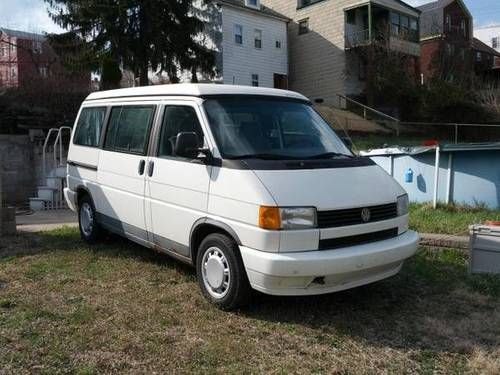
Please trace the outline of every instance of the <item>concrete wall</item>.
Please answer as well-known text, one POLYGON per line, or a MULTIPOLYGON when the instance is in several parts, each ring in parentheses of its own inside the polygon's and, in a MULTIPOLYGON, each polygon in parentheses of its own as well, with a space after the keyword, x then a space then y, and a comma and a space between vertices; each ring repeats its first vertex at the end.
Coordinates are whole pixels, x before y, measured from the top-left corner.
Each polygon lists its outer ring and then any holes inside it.
POLYGON ((288 75, 287 32, 287 22, 277 19, 229 6, 223 6, 222 11, 223 39, 222 45, 223 57, 223 80, 224 84, 252 85, 252 74, 258 74, 260 87, 274 87, 274 74, 288 75), (242 25, 243 29, 243 45, 235 44, 234 24, 242 25), (256 28, 262 32, 262 49, 255 48, 254 40, 256 28), (276 41, 281 41, 281 48, 276 48, 276 41))
POLYGON ((0 160, 2 160, 0 169, 2 185, 2 199, 5 205, 16 205, 25 204, 32 195, 36 186, 37 176, 38 162, 35 162, 35 152, 34 147, 28 136, 20 135, 0 135, 0 160))

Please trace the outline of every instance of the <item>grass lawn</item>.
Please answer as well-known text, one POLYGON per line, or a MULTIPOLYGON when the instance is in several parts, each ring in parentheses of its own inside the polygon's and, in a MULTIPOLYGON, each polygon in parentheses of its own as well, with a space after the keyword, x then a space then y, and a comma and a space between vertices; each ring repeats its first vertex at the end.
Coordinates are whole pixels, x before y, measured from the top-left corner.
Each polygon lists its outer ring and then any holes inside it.
POLYGON ((224 313, 210 306, 200 295, 193 270, 168 258, 114 236, 91 248, 81 243, 76 229, 65 229, 34 236, 23 236, 0 239, 0 373, 67 373, 88 374, 105 372, 120 373, 338 373, 485 373, 498 374, 500 370, 500 277, 467 275, 466 255, 458 251, 421 249, 397 277, 356 289, 324 296, 301 298, 284 298, 256 295, 252 306, 237 313, 224 313))
POLYGON ((446 234, 467 235, 469 225, 474 224, 481 224, 488 220, 500 221, 500 211, 492 211, 481 207, 451 206, 440 205, 435 211, 430 204, 410 204, 410 227, 422 233, 431 233, 446 234))

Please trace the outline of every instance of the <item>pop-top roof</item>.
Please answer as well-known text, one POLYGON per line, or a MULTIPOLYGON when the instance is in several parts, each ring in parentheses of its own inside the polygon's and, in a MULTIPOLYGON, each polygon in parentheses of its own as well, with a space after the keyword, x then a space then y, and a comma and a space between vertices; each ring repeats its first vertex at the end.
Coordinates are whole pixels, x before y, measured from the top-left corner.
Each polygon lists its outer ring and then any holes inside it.
POLYGON ((197 97, 221 95, 250 95, 273 96, 309 101, 305 96, 295 92, 284 90, 258 87, 214 84, 169 84, 165 85, 147 86, 104 91, 91 93, 86 100, 92 100, 107 99, 129 97, 166 96, 193 96, 197 97))

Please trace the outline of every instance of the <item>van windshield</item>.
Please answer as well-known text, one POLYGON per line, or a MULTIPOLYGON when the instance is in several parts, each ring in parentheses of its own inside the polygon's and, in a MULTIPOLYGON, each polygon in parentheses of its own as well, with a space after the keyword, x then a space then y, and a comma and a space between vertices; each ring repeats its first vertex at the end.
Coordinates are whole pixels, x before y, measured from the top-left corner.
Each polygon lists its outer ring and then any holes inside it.
POLYGON ((203 103, 210 123, 211 128, 223 158, 230 159, 241 159, 250 158, 270 160, 347 158, 353 156, 351 152, 333 130, 310 105, 302 102, 282 99, 236 96, 225 98, 210 98, 203 103))

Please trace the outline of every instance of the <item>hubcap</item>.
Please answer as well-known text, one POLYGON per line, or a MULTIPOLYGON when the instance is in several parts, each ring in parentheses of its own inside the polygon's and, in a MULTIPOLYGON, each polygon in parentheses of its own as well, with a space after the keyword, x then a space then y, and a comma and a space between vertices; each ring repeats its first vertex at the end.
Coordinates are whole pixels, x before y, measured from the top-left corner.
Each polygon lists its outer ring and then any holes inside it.
POLYGON ((80 209, 80 220, 82 232, 87 236, 91 236, 94 223, 93 212, 91 206, 86 202, 84 203, 83 203, 80 209))
POLYGON ((205 287, 211 296, 219 299, 224 297, 228 292, 230 284, 230 273, 229 264, 223 252, 218 247, 210 247, 204 253, 202 261, 202 276, 205 287))

